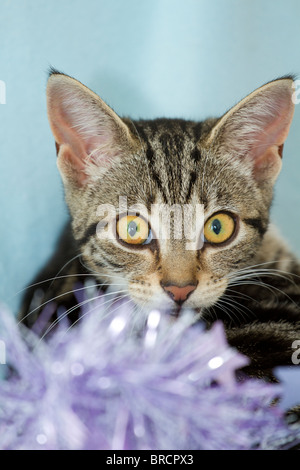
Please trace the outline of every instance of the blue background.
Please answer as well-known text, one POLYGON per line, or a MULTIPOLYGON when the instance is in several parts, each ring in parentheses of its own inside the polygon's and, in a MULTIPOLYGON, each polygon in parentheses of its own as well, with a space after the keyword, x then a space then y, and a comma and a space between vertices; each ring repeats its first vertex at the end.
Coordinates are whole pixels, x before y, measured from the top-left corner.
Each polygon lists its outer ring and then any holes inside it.
MULTIPOLYGON (((300 74, 300 0, 28 0, 0 0, 0 79, 6 84, 6 104, 0 104, 0 186, 1 220, 0 243, 0 300, 16 311, 19 299, 18 291, 24 288, 52 252, 56 238, 67 216, 60 178, 56 167, 54 142, 47 122, 45 94, 47 71, 50 65, 77 78, 98 93, 121 115, 148 118, 162 116, 198 119, 221 114, 254 89, 268 81, 289 73, 300 74)), ((299 240, 300 224, 299 210, 300 196, 300 113, 296 105, 296 113, 284 154, 284 166, 278 182, 273 210, 273 218, 293 248, 300 254, 299 240)))

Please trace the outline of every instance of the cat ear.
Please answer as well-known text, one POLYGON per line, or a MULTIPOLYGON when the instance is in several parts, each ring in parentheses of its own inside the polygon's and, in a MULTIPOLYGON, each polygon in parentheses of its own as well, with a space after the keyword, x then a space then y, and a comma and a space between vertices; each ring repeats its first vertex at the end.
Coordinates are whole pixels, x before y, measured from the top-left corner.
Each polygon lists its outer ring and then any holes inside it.
POLYGON ((292 78, 288 77, 268 83, 250 94, 225 114, 217 123, 208 136, 207 144, 213 147, 215 151, 232 155, 232 157, 248 161, 251 167, 253 176, 259 185, 268 182, 273 184, 280 171, 283 145, 287 137, 292 119, 294 110, 293 95, 294 91, 292 78))
POLYGON ((55 138, 58 155, 58 166, 62 175, 63 179, 80 186, 84 185, 94 177, 109 168, 115 160, 119 159, 124 154, 132 152, 136 145, 127 125, 108 105, 102 101, 100 97, 76 80, 66 75, 54 71, 50 76, 47 86, 47 97, 48 117, 53 134, 55 138))

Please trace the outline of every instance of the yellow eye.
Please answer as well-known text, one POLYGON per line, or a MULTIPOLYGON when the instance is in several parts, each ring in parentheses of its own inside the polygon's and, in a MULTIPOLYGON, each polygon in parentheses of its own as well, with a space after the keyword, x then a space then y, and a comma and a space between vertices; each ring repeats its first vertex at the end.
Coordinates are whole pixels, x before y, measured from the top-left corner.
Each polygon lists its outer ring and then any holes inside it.
POLYGON ((233 234, 235 230, 235 222, 233 217, 226 213, 218 213, 213 216, 205 223, 204 230, 205 241, 213 244, 217 244, 222 243, 230 239, 233 234))
POLYGON ((116 230, 117 228, 117 233, 121 240, 129 244, 140 245, 144 243, 148 240, 150 233, 149 225, 143 218, 136 216, 127 215, 122 217, 118 220, 116 230))

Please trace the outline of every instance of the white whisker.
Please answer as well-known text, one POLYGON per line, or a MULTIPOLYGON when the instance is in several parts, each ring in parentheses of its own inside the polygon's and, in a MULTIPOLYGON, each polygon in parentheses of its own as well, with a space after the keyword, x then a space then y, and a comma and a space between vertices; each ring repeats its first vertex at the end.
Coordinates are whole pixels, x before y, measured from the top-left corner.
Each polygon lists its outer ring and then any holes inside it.
POLYGON ((249 315, 253 315, 253 312, 247 307, 236 300, 231 296, 226 294, 222 294, 224 295, 220 298, 220 301, 224 301, 242 315, 243 318, 247 318, 244 315, 247 313, 243 310, 246 310, 251 314, 249 315))
MULTIPOLYGON (((72 323, 66 331, 66 333, 74 326, 79 322, 83 319, 82 318, 98 309, 98 305, 94 306, 96 307, 93 307, 83 314, 76 320, 72 323)), ((106 318, 107 316, 111 316, 112 314, 118 307, 117 308, 113 310, 109 310, 106 314, 101 316, 102 319, 106 318)), ((116 299, 110 299, 105 302, 102 305, 101 303, 101 308, 106 304, 115 300, 119 300, 120 298, 120 297, 116 299)), ((122 305, 126 305, 131 302, 130 298, 129 301, 125 301, 122 305)), ((122 300, 126 298, 126 296, 124 296, 123 298, 122 296, 122 300)), ((96 298, 98 299, 101 297, 99 296, 96 298)), ((90 299, 93 300, 95 299, 90 299)))
MULTIPOLYGON (((105 284, 101 283, 85 286, 65 292, 54 297, 44 302, 36 307, 25 315, 18 323, 18 325, 35 312, 40 309, 47 304, 56 300, 69 294, 74 294, 77 292, 85 290, 90 289, 93 287, 101 287, 105 284)), ((110 287, 113 284, 109 284, 110 287)))
MULTIPOLYGON (((40 342, 62 319, 66 317, 71 313, 78 308, 82 308, 83 306, 104 296, 113 295, 114 295, 126 292, 126 290, 120 290, 122 291, 118 291, 104 294, 100 294, 91 298, 90 298, 78 303, 64 312, 61 316, 54 320, 44 333, 40 339, 40 342)), ((102 304, 104 305, 112 301, 113 300, 109 299, 107 301, 102 304)))
POLYGON ((50 285, 50 289, 56 277, 59 276, 59 275, 65 268, 66 267, 72 262, 76 259, 81 257, 81 253, 75 256, 66 263, 65 264, 58 272, 56 276, 53 280, 51 284, 50 285))
POLYGON ((65 275, 57 276, 43 280, 27 286, 16 293, 15 295, 21 294, 23 292, 31 288, 39 286, 43 284, 51 281, 64 279, 73 277, 77 277, 76 278, 80 276, 85 277, 95 277, 94 274, 82 273, 76 273, 74 274, 69 274, 65 275))

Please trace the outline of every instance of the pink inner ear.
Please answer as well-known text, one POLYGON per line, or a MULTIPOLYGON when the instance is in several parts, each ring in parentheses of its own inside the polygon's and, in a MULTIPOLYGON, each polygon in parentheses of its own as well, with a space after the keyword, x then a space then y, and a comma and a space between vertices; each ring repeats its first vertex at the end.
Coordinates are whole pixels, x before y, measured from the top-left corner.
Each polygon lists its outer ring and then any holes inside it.
MULTIPOLYGON (((123 143, 126 138, 127 127, 119 117, 96 95, 74 79, 61 75, 50 77, 47 90, 48 108, 48 114, 51 127, 59 149, 58 156, 60 169, 68 177, 81 183, 87 180, 90 172, 86 165, 92 164, 106 168, 111 164, 111 159, 121 152, 119 141, 123 143), (119 139, 124 134, 125 139, 119 139)), ((129 143, 124 142, 124 146, 129 143)))
POLYGON ((68 144, 62 144, 59 148, 58 158, 57 163, 60 170, 65 177, 71 181, 72 181, 78 186, 84 186, 88 180, 88 176, 86 173, 86 167, 81 159, 77 157, 72 150, 68 144))
POLYGON ((116 148, 113 148, 112 141, 112 137, 109 136, 109 131, 107 131, 107 135, 98 135, 86 138, 85 137, 84 147, 86 154, 86 160, 96 165, 100 165, 104 167, 108 167, 111 163, 111 159, 117 155, 118 153, 116 148))
POLYGON ((264 182, 273 183, 280 171, 283 145, 287 137, 292 120, 294 109, 292 98, 293 88, 291 79, 282 79, 270 83, 255 91, 243 100, 225 115, 217 125, 217 131, 212 134, 212 139, 220 130, 220 147, 234 155, 251 164, 255 180, 263 184, 264 182))
MULTIPOLYGON (((94 165, 106 169, 111 166, 113 158, 120 154, 117 144, 113 140, 110 129, 106 129, 106 135, 91 135, 91 130, 88 132, 77 132, 63 120, 58 120, 59 137, 64 144, 60 145, 60 149, 58 154, 59 162, 59 167, 64 174, 71 180, 80 186, 84 186, 88 181, 90 177, 87 165, 94 165)), ((105 129, 96 129, 97 133, 105 129)))
POLYGON ((262 126, 261 130, 258 134, 252 149, 250 152, 254 161, 253 173, 256 181, 261 182, 267 181, 274 182, 281 168, 281 163, 283 146, 288 134, 293 115, 294 108, 291 99, 281 99, 276 102, 276 107, 274 110, 274 117, 268 115, 266 121, 266 125, 262 126))
POLYGON ((280 115, 264 127, 262 129, 257 138, 255 146, 253 149, 253 157, 256 158, 260 156, 265 151, 270 147, 274 146, 274 145, 278 147, 278 153, 282 158, 282 153, 283 145, 288 135, 288 134, 293 112, 290 115, 289 108, 285 110, 285 112, 280 115))
POLYGON ((261 181, 270 181, 270 182, 274 181, 280 171, 281 167, 281 157, 279 157, 278 150, 277 146, 271 146, 266 151, 256 158, 253 170, 253 174, 255 178, 258 182, 261 181))
POLYGON ((64 146, 66 147, 63 151, 61 156, 59 157, 65 159, 66 163, 70 164, 73 168, 77 170, 77 171, 84 172, 85 168, 85 165, 82 159, 78 157, 77 156, 68 146, 64 146))

